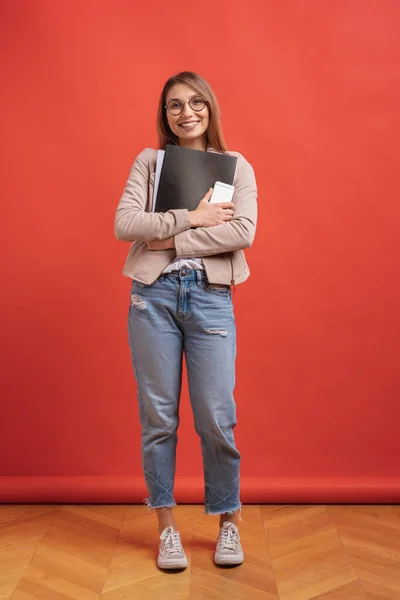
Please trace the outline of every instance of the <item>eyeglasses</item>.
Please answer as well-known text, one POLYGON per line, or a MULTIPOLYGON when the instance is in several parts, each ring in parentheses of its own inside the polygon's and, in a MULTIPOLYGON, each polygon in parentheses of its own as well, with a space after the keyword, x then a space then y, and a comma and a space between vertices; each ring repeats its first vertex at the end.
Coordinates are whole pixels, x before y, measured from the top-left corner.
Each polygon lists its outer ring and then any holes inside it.
POLYGON ((203 110, 207 102, 202 96, 194 96, 188 101, 183 102, 179 100, 171 100, 168 104, 164 106, 171 114, 176 116, 180 114, 183 110, 186 103, 188 103, 191 108, 196 112, 203 110))

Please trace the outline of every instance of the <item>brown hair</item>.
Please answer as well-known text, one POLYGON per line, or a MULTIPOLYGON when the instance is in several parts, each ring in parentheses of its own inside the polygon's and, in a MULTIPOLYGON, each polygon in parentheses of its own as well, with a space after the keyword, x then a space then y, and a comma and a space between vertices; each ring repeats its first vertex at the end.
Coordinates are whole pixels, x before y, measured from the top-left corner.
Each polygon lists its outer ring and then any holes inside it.
POLYGON ((223 153, 227 150, 222 131, 220 120, 220 110, 218 102, 214 93, 210 85, 199 75, 190 71, 184 71, 170 77, 165 84, 162 91, 159 103, 157 121, 160 149, 164 149, 166 144, 179 145, 179 139, 171 130, 168 124, 165 106, 167 94, 171 87, 177 83, 184 83, 192 87, 207 100, 207 105, 209 109, 209 125, 206 133, 207 139, 207 144, 219 152, 223 153))

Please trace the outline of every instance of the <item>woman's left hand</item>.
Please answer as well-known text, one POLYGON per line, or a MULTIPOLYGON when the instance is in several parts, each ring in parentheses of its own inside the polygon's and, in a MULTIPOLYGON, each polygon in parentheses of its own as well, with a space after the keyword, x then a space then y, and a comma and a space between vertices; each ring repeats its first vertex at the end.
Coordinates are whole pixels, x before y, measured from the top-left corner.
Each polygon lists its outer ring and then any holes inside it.
POLYGON ((171 236, 171 237, 163 239, 164 240, 150 240, 146 241, 149 250, 164 250, 166 249, 175 248, 174 237, 175 236, 171 236))

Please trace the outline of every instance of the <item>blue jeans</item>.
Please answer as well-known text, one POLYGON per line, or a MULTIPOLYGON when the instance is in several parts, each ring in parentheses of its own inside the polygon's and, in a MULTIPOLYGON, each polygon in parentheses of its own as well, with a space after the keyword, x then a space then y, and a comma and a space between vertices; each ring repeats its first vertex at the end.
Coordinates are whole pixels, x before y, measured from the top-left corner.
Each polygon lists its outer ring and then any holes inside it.
POLYGON ((241 456, 235 444, 233 430, 236 424, 236 407, 233 392, 235 384, 236 332, 231 290, 229 286, 209 283, 204 270, 183 267, 178 271, 162 274, 154 283, 147 285, 133 280, 130 297, 129 318, 129 342, 138 393, 139 412, 142 429, 142 461, 145 479, 150 497, 144 499, 149 508, 155 508, 176 506, 173 492, 175 473, 177 436, 182 375, 182 358, 185 351, 190 399, 196 432, 200 438, 203 461, 205 493, 205 515, 238 512, 241 521, 240 482, 239 468, 241 456))

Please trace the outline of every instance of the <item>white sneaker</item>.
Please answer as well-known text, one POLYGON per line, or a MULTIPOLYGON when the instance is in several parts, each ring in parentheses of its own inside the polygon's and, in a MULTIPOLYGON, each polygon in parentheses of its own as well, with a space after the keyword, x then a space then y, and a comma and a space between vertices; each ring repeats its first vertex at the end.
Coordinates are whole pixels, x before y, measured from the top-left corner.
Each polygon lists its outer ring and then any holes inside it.
POLYGON ((215 563, 219 565, 230 565, 241 564, 244 559, 243 551, 241 545, 238 527, 233 523, 226 520, 220 528, 214 559, 215 563))
POLYGON ((157 563, 160 568, 169 569, 173 569, 184 568, 188 566, 188 561, 182 545, 179 532, 174 530, 172 526, 169 526, 164 529, 160 536, 160 540, 159 553, 157 563))

